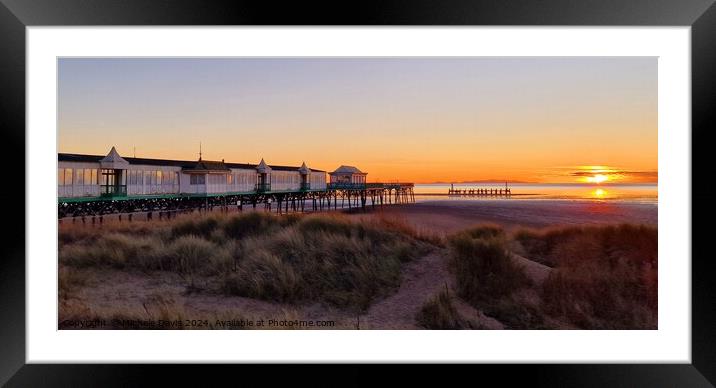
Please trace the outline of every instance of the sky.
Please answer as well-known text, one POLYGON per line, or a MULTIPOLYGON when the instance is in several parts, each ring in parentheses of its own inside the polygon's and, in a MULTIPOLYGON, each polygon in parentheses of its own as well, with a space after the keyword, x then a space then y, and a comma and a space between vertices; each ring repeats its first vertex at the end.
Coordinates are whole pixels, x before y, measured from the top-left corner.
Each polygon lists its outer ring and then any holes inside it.
POLYGON ((189 160, 198 159, 200 142, 204 159, 257 164, 262 157, 270 164, 300 166, 304 160, 309 167, 330 171, 341 165, 353 165, 368 173, 368 181, 436 182, 501 181, 543 182, 657 182, 657 59, 653 57, 489 57, 404 57, 392 58, 58 58, 58 152, 105 155, 113 145, 124 156, 189 160))

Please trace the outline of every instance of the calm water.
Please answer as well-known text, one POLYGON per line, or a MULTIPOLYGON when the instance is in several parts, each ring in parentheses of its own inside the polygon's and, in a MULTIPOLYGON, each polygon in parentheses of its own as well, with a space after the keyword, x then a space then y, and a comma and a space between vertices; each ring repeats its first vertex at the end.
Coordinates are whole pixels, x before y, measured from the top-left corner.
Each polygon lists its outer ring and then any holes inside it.
MULTIPOLYGON (((601 184, 597 185, 581 184, 537 184, 515 183, 509 184, 512 194, 511 199, 517 200, 532 199, 599 200, 616 200, 634 202, 656 203, 658 199, 657 184, 601 184)), ((459 196, 447 196, 451 184, 415 184, 415 191, 416 201, 435 200, 450 200, 459 199, 463 200, 472 198, 476 200, 489 199, 489 196, 475 197, 459 196)), ((453 185, 455 189, 465 190, 476 189, 504 189, 504 183, 466 183, 453 185)))

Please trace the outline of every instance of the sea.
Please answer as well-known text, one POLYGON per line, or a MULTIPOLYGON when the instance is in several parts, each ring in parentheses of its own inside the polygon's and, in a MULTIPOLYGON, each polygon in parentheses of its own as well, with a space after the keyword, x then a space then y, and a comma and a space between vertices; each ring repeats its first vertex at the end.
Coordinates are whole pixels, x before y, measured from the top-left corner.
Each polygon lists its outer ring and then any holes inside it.
MULTIPOLYGON (((597 184, 567 183, 550 184, 518 183, 508 183, 511 193, 508 200, 578 200, 650 203, 656 204, 658 200, 658 184, 631 184, 607 183, 597 184)), ((505 199, 505 197, 484 195, 483 196, 447 195, 452 184, 436 183, 430 184, 416 184, 414 188, 416 202, 442 200, 486 200, 505 199)), ((454 189, 464 190, 485 189, 505 189, 505 182, 500 183, 467 183, 453 184, 454 189)))

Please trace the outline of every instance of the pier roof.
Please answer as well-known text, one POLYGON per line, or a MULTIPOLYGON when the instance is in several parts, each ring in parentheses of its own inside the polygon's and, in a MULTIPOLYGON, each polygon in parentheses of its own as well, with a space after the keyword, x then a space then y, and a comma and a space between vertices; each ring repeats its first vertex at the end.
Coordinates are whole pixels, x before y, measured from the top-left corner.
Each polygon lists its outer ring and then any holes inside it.
MULTIPOLYGON (((197 161, 177 160, 164 159, 144 158, 122 157, 131 165, 164 166, 172 166, 190 169, 196 165, 197 161)), ((58 153, 58 161, 65 162, 72 162, 99 163, 101 159, 106 155, 95 155, 67 153, 58 153)), ((224 162, 225 167, 236 169, 256 169, 258 165, 247 163, 238 163, 224 162)), ((270 165, 270 169, 278 171, 297 171, 300 167, 294 166, 270 165)), ((311 168, 311 172, 326 172, 322 170, 311 168)))
POLYGON ((195 172, 216 171, 223 171, 225 172, 230 170, 223 161, 208 161, 199 159, 192 168, 183 168, 188 172, 195 172))
POLYGON ((99 162, 102 168, 115 169, 126 169, 129 165, 128 161, 127 161, 119 155, 114 146, 113 145, 108 154, 103 158, 99 160, 99 162))
POLYGON ((302 174, 307 174, 311 171, 307 166, 305 162, 304 161, 298 171, 302 174))
POLYGON ((262 158, 256 169, 259 173, 270 173, 272 169, 267 165, 263 158, 262 158))
POLYGON ((331 173, 332 174, 350 173, 351 174, 366 174, 354 166, 342 165, 341 166, 331 173))

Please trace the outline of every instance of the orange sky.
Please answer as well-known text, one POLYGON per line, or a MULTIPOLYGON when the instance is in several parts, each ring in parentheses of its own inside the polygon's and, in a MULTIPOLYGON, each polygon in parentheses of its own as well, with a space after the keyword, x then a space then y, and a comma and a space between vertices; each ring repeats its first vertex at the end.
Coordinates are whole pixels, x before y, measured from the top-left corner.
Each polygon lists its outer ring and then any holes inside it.
POLYGON ((113 144, 123 155, 154 158, 196 159, 200 141, 205 159, 255 163, 264 157, 269 164, 300 165, 303 160, 311 167, 330 171, 342 164, 354 165, 369 173, 368 181, 456 182, 492 179, 537 182, 582 182, 599 173, 612 182, 657 182, 657 107, 655 58, 487 58, 247 59, 70 59, 60 59, 58 140, 60 152, 105 154, 113 144))

